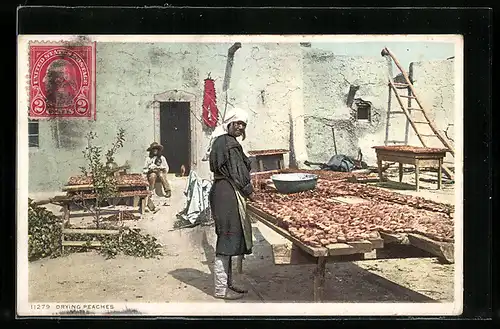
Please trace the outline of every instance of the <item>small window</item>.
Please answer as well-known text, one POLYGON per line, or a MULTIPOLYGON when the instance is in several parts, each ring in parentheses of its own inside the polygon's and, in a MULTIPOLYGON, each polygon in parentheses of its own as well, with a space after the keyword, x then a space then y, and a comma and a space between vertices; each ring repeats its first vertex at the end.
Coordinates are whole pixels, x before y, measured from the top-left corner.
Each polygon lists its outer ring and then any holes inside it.
POLYGON ((356 100, 355 102, 356 106, 356 119, 359 120, 367 121, 371 121, 371 103, 360 100, 356 100))
POLYGON ((29 119, 28 126, 28 131, 29 147, 39 147, 39 121, 37 120, 33 120, 29 119))

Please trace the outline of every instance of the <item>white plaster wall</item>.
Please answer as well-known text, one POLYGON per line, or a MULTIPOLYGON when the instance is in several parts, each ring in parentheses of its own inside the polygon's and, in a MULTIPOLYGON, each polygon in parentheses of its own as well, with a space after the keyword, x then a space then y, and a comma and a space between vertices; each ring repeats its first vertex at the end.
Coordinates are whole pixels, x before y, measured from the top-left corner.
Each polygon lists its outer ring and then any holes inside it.
MULTIPOLYGON (((40 148, 30 150, 30 169, 29 192, 59 191, 69 177, 80 173, 79 166, 85 165, 82 153, 86 143, 84 135, 90 130, 98 133, 99 143, 106 147, 111 144, 119 127, 125 128, 126 143, 116 156, 117 163, 130 162, 132 172, 140 172, 146 154, 145 149, 155 138, 154 96, 166 91, 179 90, 193 95, 197 100, 190 110, 201 120, 204 80, 210 72, 215 82, 218 108, 223 111, 225 98, 222 89, 228 48, 233 44, 98 43, 96 67, 96 99, 97 121, 65 120, 55 120, 40 122, 40 148), (66 142, 58 143, 58 137, 66 142), (59 127, 59 134, 54 133, 59 127)), ((262 44, 244 44, 235 54, 230 87, 228 94, 230 104, 249 110, 248 139, 242 143, 245 149, 289 148, 290 127, 288 118, 292 99, 297 99, 297 91, 300 85, 300 50, 298 45, 262 44), (264 102, 260 96, 264 90, 264 102)), ((208 145, 208 133, 203 131, 200 122, 194 119, 197 133, 192 141, 196 156, 194 170, 207 179, 210 175, 208 163, 200 161, 208 145)), ((302 104, 299 97, 296 107, 300 111, 302 104)))
MULTIPOLYGON (((246 140, 242 143, 245 150, 285 148, 292 151, 291 156, 301 168, 305 160, 325 162, 334 154, 331 128, 323 123, 334 124, 338 153, 356 156, 359 146, 364 156, 363 160, 371 164, 375 163, 374 145, 384 145, 388 95, 387 78, 388 68, 384 58, 336 56, 332 53, 301 47, 297 44, 244 44, 235 54, 228 97, 229 107, 241 107, 249 112, 250 118, 246 140), (351 84, 361 86, 355 97, 372 102, 372 123, 358 122, 351 119, 352 110, 344 104, 351 84)), ((155 139, 155 114, 153 103, 155 95, 174 90, 193 95, 196 100, 190 110, 201 120, 204 80, 208 74, 214 79, 219 110, 224 111, 225 95, 222 90, 228 48, 233 44, 125 43, 97 43, 96 85, 97 121, 53 120, 40 122, 40 148, 30 150, 29 192, 59 191, 70 175, 80 174, 79 166, 84 165, 82 151, 85 147, 85 133, 91 130, 98 133, 100 143, 106 147, 110 146, 118 129, 122 127, 127 132, 125 145, 116 156, 117 163, 130 162, 132 172, 140 172, 148 145, 155 139)), ((413 72, 416 90, 425 103, 432 106, 432 115, 441 130, 453 121, 453 60, 413 63, 413 72)), ((210 178, 208 163, 200 161, 208 145, 208 133, 203 130, 200 122, 194 119, 196 135, 192 141, 196 156, 194 168, 203 178, 210 178)), ((391 138, 404 139, 404 116, 391 121, 391 138)), ((393 96, 391 106, 400 109, 393 96)))
POLYGON ((335 137, 338 153, 357 157, 358 146, 362 150, 364 161, 371 163, 376 162, 375 153, 371 146, 383 144, 387 103, 387 64, 383 58, 361 57, 338 56, 330 52, 304 48, 304 94, 305 136, 309 160, 316 162, 327 162, 334 153, 333 132, 329 125, 333 125, 335 129, 335 137), (347 107, 346 102, 349 89, 352 84, 360 87, 355 96, 372 103, 372 123, 358 122, 352 118, 353 110, 347 107))
MULTIPOLYGON (((422 62, 416 62, 411 64, 413 67, 413 79, 417 95, 428 113, 430 118, 439 130, 446 130, 448 126, 454 124, 455 100, 455 92, 454 59, 448 60, 437 60, 422 62)), ((427 138, 428 146, 439 147, 443 147, 442 143, 436 138, 427 138)), ((413 131, 410 138, 417 143, 418 139, 413 131)), ((423 133, 432 133, 429 127, 424 126, 423 133)), ((453 127, 449 129, 450 137, 453 138, 453 127)))

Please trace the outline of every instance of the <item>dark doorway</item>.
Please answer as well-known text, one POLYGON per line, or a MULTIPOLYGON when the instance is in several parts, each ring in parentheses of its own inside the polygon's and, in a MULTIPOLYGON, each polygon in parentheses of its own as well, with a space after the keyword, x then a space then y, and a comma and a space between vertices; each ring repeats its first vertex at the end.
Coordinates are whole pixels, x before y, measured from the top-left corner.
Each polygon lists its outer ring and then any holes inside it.
POLYGON ((186 169, 186 174, 189 174, 191 161, 191 142, 190 119, 190 102, 160 102, 160 135, 161 143, 164 147, 163 154, 167 160, 170 169, 168 173, 180 174, 182 164, 186 169))

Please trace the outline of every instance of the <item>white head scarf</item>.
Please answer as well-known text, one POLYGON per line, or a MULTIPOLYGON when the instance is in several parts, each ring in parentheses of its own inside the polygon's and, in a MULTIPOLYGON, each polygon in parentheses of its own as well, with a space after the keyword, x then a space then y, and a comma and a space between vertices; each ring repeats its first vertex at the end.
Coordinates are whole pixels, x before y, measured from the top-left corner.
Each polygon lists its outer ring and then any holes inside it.
POLYGON ((218 137, 228 133, 228 125, 233 122, 243 122, 248 125, 248 113, 242 109, 238 108, 234 108, 227 112, 224 119, 221 124, 216 127, 212 133, 208 148, 203 161, 207 161, 214 141, 218 137))

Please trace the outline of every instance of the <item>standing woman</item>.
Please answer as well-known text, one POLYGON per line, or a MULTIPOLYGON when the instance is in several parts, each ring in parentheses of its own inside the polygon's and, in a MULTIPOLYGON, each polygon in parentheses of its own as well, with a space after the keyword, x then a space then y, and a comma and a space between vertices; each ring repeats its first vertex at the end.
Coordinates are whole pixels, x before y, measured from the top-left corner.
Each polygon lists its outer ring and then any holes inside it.
POLYGON ((242 297, 247 290, 233 286, 232 279, 232 266, 231 257, 252 253, 252 230, 250 221, 246 217, 246 198, 253 202, 253 188, 251 184, 250 169, 250 161, 243 152, 242 147, 236 138, 241 137, 245 139, 245 130, 248 119, 247 113, 240 109, 234 109, 227 114, 221 126, 217 128, 212 136, 211 150, 209 156, 210 169, 214 175, 214 180, 209 198, 217 236, 215 264, 214 265, 215 297, 225 299, 237 299, 242 297))

